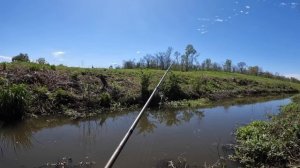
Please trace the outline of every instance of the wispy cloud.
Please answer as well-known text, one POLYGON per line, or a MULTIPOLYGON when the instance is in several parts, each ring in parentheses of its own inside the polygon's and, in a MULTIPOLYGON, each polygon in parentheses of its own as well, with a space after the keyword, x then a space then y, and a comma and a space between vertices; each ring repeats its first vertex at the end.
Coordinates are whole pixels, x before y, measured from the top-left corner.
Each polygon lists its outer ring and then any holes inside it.
POLYGON ((53 52, 52 55, 56 58, 61 58, 65 56, 65 52, 63 51, 55 51, 57 52, 53 52))
POLYGON ((280 6, 286 6, 288 4, 284 2, 282 2, 281 1, 280 6))
POLYGON ((11 62, 12 61, 12 57, 6 56, 0 56, 0 62, 11 62))
POLYGON ((201 27, 203 28, 198 28, 197 31, 198 31, 202 34, 204 34, 208 33, 208 32, 205 27, 205 26, 202 25, 201 27))
POLYGON ((196 20, 201 21, 210 21, 210 19, 208 18, 199 18, 196 20))
POLYGON ((244 7, 247 9, 248 9, 252 8, 248 5, 244 7))
POLYGON ((218 18, 213 21, 217 22, 224 22, 224 20, 219 18, 218 18))
POLYGON ((141 51, 136 51, 136 54, 139 54, 137 55, 141 54, 141 51))
POLYGON ((208 33, 208 31, 202 31, 199 33, 204 34, 208 33))
POLYGON ((290 4, 291 8, 296 8, 299 4, 300 3, 292 2, 290 4))
POLYGON ((281 2, 279 5, 279 6, 284 7, 293 8, 291 9, 297 8, 300 4, 296 2, 281 2))
POLYGON ((64 61, 64 59, 66 52, 62 51, 56 51, 52 53, 52 55, 56 60, 60 61, 64 61))

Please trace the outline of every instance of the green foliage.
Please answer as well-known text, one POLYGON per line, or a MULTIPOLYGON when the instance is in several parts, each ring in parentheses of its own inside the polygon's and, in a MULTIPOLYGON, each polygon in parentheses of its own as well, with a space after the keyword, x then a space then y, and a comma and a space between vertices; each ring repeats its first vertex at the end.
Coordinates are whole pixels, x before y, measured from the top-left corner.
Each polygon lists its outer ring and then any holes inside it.
POLYGON ((107 92, 100 94, 100 105, 104 107, 110 107, 111 103, 111 95, 110 97, 109 93, 105 93, 107 92))
POLYGON ((49 92, 47 87, 44 87, 40 86, 34 89, 34 94, 36 94, 37 99, 40 100, 44 100, 49 99, 49 92))
POLYGON ((78 79, 79 73, 75 72, 73 73, 72 73, 70 77, 71 77, 72 80, 77 81, 78 81, 78 79))
POLYGON ((37 58, 37 63, 40 64, 46 64, 46 62, 45 58, 39 58, 38 60, 37 58))
POLYGON ((163 92, 168 99, 171 100, 177 100, 182 99, 184 98, 184 94, 181 89, 180 84, 180 78, 176 75, 174 73, 170 73, 169 78, 163 83, 162 88, 163 92))
POLYGON ((0 119, 6 121, 10 121, 21 120, 23 117, 26 111, 27 111, 28 97, 29 96, 26 87, 23 85, 14 85, 0 89, 0 119))
POLYGON ((6 70, 7 68, 7 64, 8 63, 5 62, 1 63, 2 67, 2 70, 6 70))
POLYGON ((50 69, 55 71, 56 70, 56 66, 55 65, 51 65, 50 68, 50 69))
POLYGON ((286 167, 288 163, 292 167, 293 164, 298 164, 294 158, 300 158, 300 127, 299 123, 300 119, 300 103, 292 103, 281 108, 281 112, 278 116, 274 116, 270 122, 256 121, 246 126, 242 127, 237 130, 236 135, 237 144, 235 148, 235 153, 232 158, 238 161, 246 167, 286 167))
POLYGON ((59 89, 55 91, 54 96, 55 100, 55 104, 60 105, 68 105, 69 103, 73 103, 75 100, 73 95, 69 92, 60 88, 59 89))
POLYGON ((0 77, 0 89, 2 89, 1 86, 4 86, 8 84, 8 83, 7 79, 6 79, 2 77, 0 77))
POLYGON ((149 91, 148 89, 150 85, 150 75, 142 72, 141 77, 140 75, 141 81, 141 96, 144 101, 149 97, 149 91))
POLYGON ((20 53, 19 55, 15 56, 12 58, 12 62, 19 62, 17 61, 22 62, 30 62, 29 57, 27 54, 20 53))
POLYGON ((50 92, 49 92, 47 87, 41 86, 39 86, 33 89, 33 95, 31 100, 31 104, 30 111, 31 113, 40 114, 46 114, 52 110, 51 108, 51 104, 52 100, 50 98, 50 92))
POLYGON ((30 71, 40 71, 42 68, 42 66, 38 64, 31 64, 29 68, 30 71))
POLYGON ((300 95, 299 94, 297 95, 292 97, 292 100, 295 102, 300 104, 300 95))

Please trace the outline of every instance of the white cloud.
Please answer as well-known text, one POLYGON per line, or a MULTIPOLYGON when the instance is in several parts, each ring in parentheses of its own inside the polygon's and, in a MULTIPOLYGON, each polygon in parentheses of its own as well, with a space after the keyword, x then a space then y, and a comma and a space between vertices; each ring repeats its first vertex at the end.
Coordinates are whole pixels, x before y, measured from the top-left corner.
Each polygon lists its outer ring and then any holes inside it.
POLYGON ((141 51, 136 51, 136 54, 141 54, 141 51))
POLYGON ((218 18, 214 20, 216 21, 214 22, 223 22, 225 20, 218 18))
POLYGON ((296 8, 298 5, 299 4, 295 2, 292 2, 291 4, 290 2, 291 8, 296 8))
POLYGON ((199 33, 204 34, 208 33, 208 31, 202 31, 199 33))
POLYGON ((56 58, 61 58, 65 56, 65 52, 61 51, 55 51, 57 52, 53 52, 52 55, 56 58))
POLYGON ((292 77, 296 78, 300 80, 300 74, 287 74, 284 76, 288 77, 292 77))
POLYGON ((12 57, 6 56, 0 56, 0 62, 11 62, 12 61, 12 57))
POLYGON ((210 19, 208 18, 199 18, 196 20, 203 21, 210 21, 210 19))
POLYGON ((248 5, 244 7, 247 9, 248 9, 252 8, 248 5))
POLYGON ((280 4, 281 6, 285 6, 288 5, 284 2, 281 2, 280 4))

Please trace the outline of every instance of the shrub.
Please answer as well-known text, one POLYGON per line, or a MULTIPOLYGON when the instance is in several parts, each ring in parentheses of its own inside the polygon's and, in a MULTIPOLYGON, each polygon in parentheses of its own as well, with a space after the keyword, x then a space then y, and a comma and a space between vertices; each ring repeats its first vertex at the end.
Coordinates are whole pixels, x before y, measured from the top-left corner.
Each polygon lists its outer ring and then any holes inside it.
POLYGON ((4 61, 2 64, 1 62, 2 68, 2 70, 6 70, 7 69, 7 65, 4 61))
POLYGON ((38 100, 44 100, 49 99, 48 90, 48 88, 44 87, 40 87, 42 86, 38 87, 34 89, 34 93, 36 96, 38 100))
POLYGON ((37 63, 40 64, 46 64, 46 62, 45 58, 39 58, 38 60, 37 58, 37 63))
POLYGON ((16 61, 23 62, 30 62, 29 58, 27 54, 20 53, 20 54, 12 58, 12 62, 18 62, 16 61))
POLYGON ((235 147, 235 152, 232 158, 240 162, 243 166, 248 167, 287 167, 287 163, 291 168, 294 165, 300 164, 293 158, 300 158, 300 128, 299 124, 300 116, 299 114, 300 110, 300 103, 292 103, 288 105, 283 107, 282 107, 279 115, 273 117, 270 122, 258 121, 253 122, 246 126, 242 127, 237 130, 236 135, 237 144, 235 147))
POLYGON ((78 81, 78 79, 79 73, 75 72, 73 73, 72 73, 70 77, 71 77, 72 80, 77 81, 78 81))
POLYGON ((50 69, 55 71, 56 70, 56 66, 55 65, 51 65, 50 68, 50 69))
POLYGON ((23 117, 27 109, 28 99, 28 93, 25 86, 23 85, 12 85, 1 90, 0 93, 0 119, 4 121, 10 121, 21 120, 23 117))
POLYGON ((33 90, 33 97, 31 101, 31 105, 32 105, 30 108, 31 112, 36 113, 46 113, 50 111, 51 102, 50 100, 48 88, 39 86, 33 90))
POLYGON ((58 105, 66 105, 70 103, 73 103, 74 102, 74 98, 72 94, 71 93, 67 91, 62 89, 57 89, 59 90, 56 90, 54 95, 55 99, 55 103, 58 105))
POLYGON ((292 99, 293 101, 300 104, 300 95, 295 95, 297 96, 293 96, 292 99))
POLYGON ((102 93, 100 96, 100 105, 104 107, 110 107, 111 103, 111 96, 107 93, 102 93))
POLYGON ((8 80, 2 77, 0 77, 0 86, 5 85, 9 84, 8 83, 8 80))
POLYGON ((168 79, 169 80, 166 80, 162 86, 162 90, 166 97, 170 99, 171 100, 175 100, 184 99, 184 95, 179 85, 180 84, 180 80, 179 80, 178 76, 177 76, 173 73, 171 73, 168 79))
POLYGON ((32 71, 37 71, 41 70, 41 66, 38 64, 32 64, 31 66, 30 64, 29 70, 32 71))
POLYGON ((141 86, 141 96, 143 101, 144 101, 148 98, 149 94, 149 90, 148 90, 150 83, 150 75, 148 74, 142 73, 140 77, 141 79, 141 84, 140 82, 141 86))

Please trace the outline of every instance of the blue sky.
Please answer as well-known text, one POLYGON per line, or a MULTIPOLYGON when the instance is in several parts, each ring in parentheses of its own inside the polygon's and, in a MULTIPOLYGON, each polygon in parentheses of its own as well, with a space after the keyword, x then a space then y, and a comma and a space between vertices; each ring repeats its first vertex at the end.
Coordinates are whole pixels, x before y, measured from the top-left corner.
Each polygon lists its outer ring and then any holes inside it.
POLYGON ((250 65, 260 65, 263 69, 286 75, 300 76, 299 66, 300 62, 300 0, 0 0, 0 61, 8 60, 12 56, 16 55, 21 52, 26 53, 34 60, 42 56, 51 63, 75 66, 85 66, 106 67, 113 64, 122 64, 123 60, 132 59, 138 59, 149 53, 154 53, 166 50, 169 45, 183 54, 186 44, 193 44, 200 54, 199 61, 209 58, 219 63, 223 63, 227 58, 232 59, 234 63, 243 61, 250 65))

